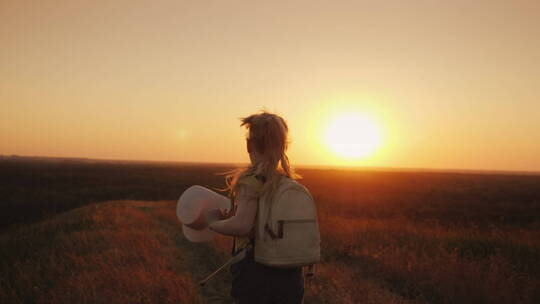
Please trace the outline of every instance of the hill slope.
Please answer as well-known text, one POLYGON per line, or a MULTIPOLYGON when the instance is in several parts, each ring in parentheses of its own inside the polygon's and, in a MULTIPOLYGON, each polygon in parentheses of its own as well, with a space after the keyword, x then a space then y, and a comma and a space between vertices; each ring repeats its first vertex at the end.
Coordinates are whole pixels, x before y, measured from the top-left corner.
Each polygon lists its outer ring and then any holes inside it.
POLYGON ((109 201, 78 208, 37 223, 0 235, 0 297, 3 303, 42 302, 81 303, 181 303, 227 302, 228 284, 229 280, 227 270, 220 274, 203 288, 199 287, 196 282, 219 266, 226 256, 223 250, 215 250, 218 245, 226 246, 224 238, 209 244, 193 244, 184 239, 174 213, 175 201, 109 201))
MULTIPOLYGON (((202 288, 196 282, 220 266, 227 259, 230 248, 230 238, 222 236, 210 243, 191 243, 183 237, 181 227, 175 216, 175 201, 142 201, 125 200, 96 203, 65 212, 33 224, 21 225, 0 234, 0 303, 232 303, 228 295, 231 277, 226 269, 202 288)), ((540 277, 540 233, 538 227, 451 225, 444 225, 437 222, 416 221, 403 217, 352 216, 345 197, 319 203, 323 259, 317 267, 317 275, 306 282, 305 304, 332 303, 491 303, 539 303, 540 277)))

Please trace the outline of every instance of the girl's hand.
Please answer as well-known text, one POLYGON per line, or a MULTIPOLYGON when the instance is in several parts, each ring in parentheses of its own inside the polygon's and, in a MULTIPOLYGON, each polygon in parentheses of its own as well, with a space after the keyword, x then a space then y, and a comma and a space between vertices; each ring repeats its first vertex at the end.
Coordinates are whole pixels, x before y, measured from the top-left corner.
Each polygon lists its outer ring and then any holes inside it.
POLYGON ((207 225, 210 225, 215 222, 221 220, 222 214, 222 213, 221 209, 213 209, 208 211, 207 211, 205 215, 205 218, 207 225))
POLYGON ((227 211, 227 209, 220 208, 222 209, 220 209, 222 212, 222 219, 226 219, 231 217, 234 216, 234 212, 235 213, 233 209, 231 207, 231 210, 227 211))

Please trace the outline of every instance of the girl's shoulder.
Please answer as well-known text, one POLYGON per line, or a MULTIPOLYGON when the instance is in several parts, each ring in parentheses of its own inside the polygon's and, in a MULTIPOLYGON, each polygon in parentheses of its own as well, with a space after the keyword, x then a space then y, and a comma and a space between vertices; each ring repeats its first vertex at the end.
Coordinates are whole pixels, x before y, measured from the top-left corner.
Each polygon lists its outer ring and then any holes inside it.
POLYGON ((237 184, 240 185, 246 185, 256 191, 260 191, 264 185, 264 184, 266 180, 264 176, 255 174, 255 173, 251 171, 247 171, 243 174, 242 174, 238 180, 237 184))

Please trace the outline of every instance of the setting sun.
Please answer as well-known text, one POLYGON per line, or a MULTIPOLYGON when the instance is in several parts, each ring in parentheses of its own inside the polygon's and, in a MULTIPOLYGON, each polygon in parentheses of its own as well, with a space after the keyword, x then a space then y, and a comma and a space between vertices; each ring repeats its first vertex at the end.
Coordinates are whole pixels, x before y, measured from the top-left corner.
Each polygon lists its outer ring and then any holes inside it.
POLYGON ((347 113, 339 116, 330 124, 326 130, 325 138, 326 142, 333 152, 344 158, 351 159, 355 159, 368 156, 375 152, 381 143, 381 134, 375 123, 369 119, 359 114, 353 113, 347 113))

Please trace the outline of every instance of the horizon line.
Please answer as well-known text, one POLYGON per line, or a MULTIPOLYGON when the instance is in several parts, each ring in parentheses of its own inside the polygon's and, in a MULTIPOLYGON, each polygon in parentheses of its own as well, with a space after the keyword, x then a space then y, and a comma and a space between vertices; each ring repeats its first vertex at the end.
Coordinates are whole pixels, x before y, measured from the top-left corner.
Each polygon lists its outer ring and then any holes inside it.
MULTIPOLYGON (((441 172, 456 173, 485 174, 540 175, 540 171, 516 170, 486 169, 440 168, 410 167, 400 167, 360 166, 330 165, 294 165, 293 168, 304 169, 324 169, 329 170, 372 171, 410 172, 441 172)), ((193 165, 218 165, 225 166, 244 166, 248 164, 247 162, 213 162, 191 161, 165 160, 126 159, 104 158, 76 157, 48 156, 38 155, 0 154, 0 160, 9 159, 38 159, 83 161, 106 162, 129 163, 167 163, 193 165)))

